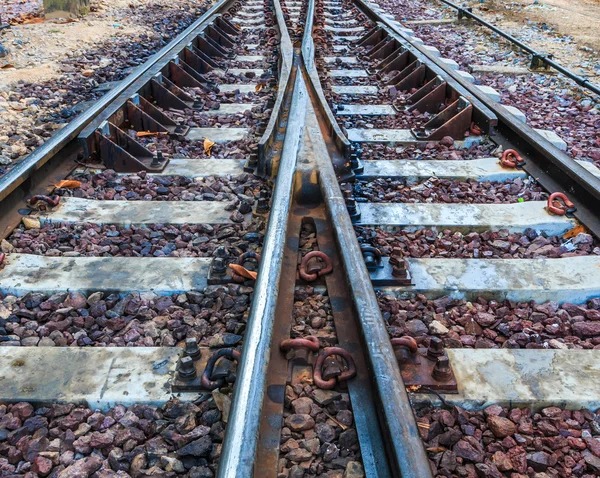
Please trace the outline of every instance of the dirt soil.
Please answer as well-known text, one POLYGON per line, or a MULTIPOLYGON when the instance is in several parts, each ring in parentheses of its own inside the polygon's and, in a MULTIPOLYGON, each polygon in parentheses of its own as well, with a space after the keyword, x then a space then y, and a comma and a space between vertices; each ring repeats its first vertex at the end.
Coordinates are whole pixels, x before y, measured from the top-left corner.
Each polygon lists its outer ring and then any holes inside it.
POLYGON ((600 29, 600 0, 530 0, 512 1, 492 0, 481 3, 473 1, 466 3, 473 8, 473 12, 525 42, 542 53, 553 54, 556 61, 572 69, 577 74, 584 75, 596 83, 600 78, 600 29))
MULTIPOLYGON (((0 40, 9 51, 8 57, 0 58, 0 91, 9 89, 11 85, 21 80, 32 82, 46 81, 63 75, 58 62, 65 59, 78 56, 94 45, 113 36, 132 36, 148 30, 147 26, 131 23, 129 16, 133 6, 142 6, 145 2, 134 0, 113 0, 97 5, 97 11, 89 14, 79 20, 56 19, 38 23, 14 24, 0 36, 0 40)), ((30 4, 39 4, 37 0, 19 1, 19 5, 27 11, 37 10, 30 4)))
POLYGON ((9 21, 12 27, 0 30, 0 176, 4 173, 97 99, 180 32, 187 27, 207 9, 209 2, 205 0, 92 0, 90 4, 91 13, 76 19, 44 19, 40 0, 0 0, 0 10, 3 22, 9 21))

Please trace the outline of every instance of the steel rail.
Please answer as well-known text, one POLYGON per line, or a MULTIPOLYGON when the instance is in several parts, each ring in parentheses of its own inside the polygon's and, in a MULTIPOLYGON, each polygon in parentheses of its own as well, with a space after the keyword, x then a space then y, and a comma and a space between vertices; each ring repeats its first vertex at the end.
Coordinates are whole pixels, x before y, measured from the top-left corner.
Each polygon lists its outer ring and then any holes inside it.
MULTIPOLYGON (((270 175, 274 177, 277 173, 267 157, 269 148, 276 139, 279 124, 283 121, 283 108, 282 107, 286 93, 286 87, 278 89, 276 100, 268 124, 264 133, 258 143, 259 163, 255 173, 262 178, 270 175)), ((287 86, 292 71, 293 47, 285 23, 279 0, 274 0, 275 10, 278 23, 286 32, 280 31, 281 67, 279 77, 279 84, 287 86)))
MULTIPOLYGON (((324 96, 320 90, 320 81, 315 71, 314 44, 312 37, 312 26, 314 10, 314 0, 309 0, 309 12, 311 16, 307 18, 302 47, 304 69, 307 79, 302 86, 309 89, 313 100, 311 107, 315 113, 307 116, 307 136, 314 139, 312 143, 319 173, 319 182, 326 209, 332 222, 334 234, 353 299, 361 334, 366 348, 366 356, 379 400, 380 421, 388 439, 387 449, 391 470, 405 478, 433 478, 428 458, 422 443, 412 408, 378 303, 346 205, 339 185, 331 155, 335 148, 325 142, 319 123, 330 124, 325 115, 329 108, 327 103, 323 104, 324 96)), ((340 150, 345 143, 346 137, 339 138, 339 128, 329 128, 331 139, 340 150)))
POLYGON ((600 237, 600 219, 596 212, 600 206, 600 179, 581 166, 572 158, 552 144, 527 124, 519 120, 503 106, 463 78, 453 69, 425 50, 423 46, 413 43, 406 33, 402 32, 398 25, 374 11, 367 0, 353 0, 366 15, 381 25, 402 44, 405 48, 418 51, 442 70, 445 76, 451 78, 469 92, 470 97, 475 98, 497 117, 496 131, 491 131, 490 136, 501 143, 507 141, 497 138, 501 134, 510 138, 511 147, 519 149, 533 161, 523 169, 535 178, 546 182, 553 192, 561 189, 568 194, 576 194, 577 210, 574 216, 589 228, 596 237, 600 237))
POLYGON ((516 45, 523 50, 533 55, 533 61, 541 61, 546 65, 558 71, 574 81, 579 85, 593 92, 600 96, 600 86, 595 85, 585 78, 577 75, 553 60, 546 55, 541 53, 514 37, 478 16, 473 13, 471 7, 465 8, 458 5, 448 0, 439 0, 443 3, 457 10, 459 14, 459 20, 463 17, 467 17, 476 21, 487 28, 516 45))
MULTIPOLYGON (((252 476, 257 447, 262 407, 266 390, 267 371, 271 350, 271 339, 273 331, 279 284, 282 272, 283 257, 296 163, 296 158, 302 125, 302 115, 293 113, 301 111, 306 98, 296 94, 298 77, 295 72, 287 79, 294 81, 294 85, 286 85, 289 93, 293 92, 291 106, 271 208, 262 254, 263 259, 258 272, 241 358, 238 365, 236 383, 217 476, 221 478, 247 478, 252 476)), ((274 0, 274 3, 282 40, 281 54, 287 56, 286 62, 292 65, 293 49, 278 0, 274 0)))
POLYGON ((177 50, 184 47, 203 29, 213 20, 214 15, 234 0, 219 0, 197 20, 185 30, 173 41, 154 54, 145 62, 137 67, 115 87, 79 116, 60 130, 48 140, 0 178, 0 200, 4 199, 29 177, 32 173, 39 169, 71 141, 91 122, 114 102, 119 100, 123 92, 166 57, 170 58, 177 50))
MULTIPOLYGON (((412 408, 377 300, 348 211, 333 168, 328 149, 324 143, 319 146, 318 141, 313 141, 316 160, 319 166, 319 182, 326 208, 333 224, 334 234, 359 320, 360 332, 365 344, 366 356, 378 397, 382 424, 387 437, 388 458, 396 476, 400 475, 404 478, 432 478, 428 457, 422 444, 417 425, 412 408)), ((316 132, 310 131, 312 139, 318 136, 316 132)), ((313 125, 314 130, 318 129, 319 125, 313 125)))

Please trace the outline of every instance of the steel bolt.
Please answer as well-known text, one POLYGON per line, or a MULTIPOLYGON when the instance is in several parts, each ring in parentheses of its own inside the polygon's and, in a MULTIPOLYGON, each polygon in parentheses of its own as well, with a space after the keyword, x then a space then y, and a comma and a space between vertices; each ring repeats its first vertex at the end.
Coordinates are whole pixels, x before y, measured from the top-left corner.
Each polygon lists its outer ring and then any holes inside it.
POLYGON ((194 362, 192 358, 188 356, 184 356, 179 360, 178 367, 178 378, 183 381, 188 381, 193 380, 196 376, 196 369, 194 365, 194 362))
POLYGON ((433 378, 439 381, 446 381, 452 378, 452 374, 449 361, 448 356, 442 356, 438 357, 432 373, 433 378))
POLYGON ((351 215, 356 213, 357 211, 357 205, 356 201, 353 197, 349 197, 345 200, 348 211, 351 215))
POLYGON ((226 273, 227 267, 226 261, 227 253, 224 247, 220 245, 215 252, 215 256, 212 261, 211 266, 211 273, 218 275, 223 275, 226 273))
POLYGON ((432 337, 430 341, 429 346, 427 352, 428 357, 435 360, 438 357, 442 356, 444 353, 443 341, 438 337, 432 337))
POLYGON ((198 360, 201 355, 201 351, 198 345, 196 338, 188 338, 185 342, 185 355, 190 357, 194 361, 198 360))
POLYGON ((268 199, 264 198, 259 198, 257 202, 256 211, 256 212, 260 214, 264 214, 268 212, 270 208, 268 199))
POLYGON ((400 266, 404 261, 403 257, 402 250, 401 248, 393 248, 389 259, 389 263, 393 266, 400 266))

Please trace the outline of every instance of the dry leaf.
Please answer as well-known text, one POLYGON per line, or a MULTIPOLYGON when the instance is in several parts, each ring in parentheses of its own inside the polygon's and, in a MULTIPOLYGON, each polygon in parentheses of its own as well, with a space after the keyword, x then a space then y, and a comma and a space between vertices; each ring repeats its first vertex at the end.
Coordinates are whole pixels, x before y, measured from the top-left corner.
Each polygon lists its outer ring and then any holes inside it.
POLYGON ((426 448, 426 451, 434 453, 439 453, 443 452, 447 450, 445 447, 439 446, 437 447, 432 447, 426 448))
POLYGON ((236 264, 230 264, 229 267, 237 274, 247 279, 257 280, 257 273, 252 271, 247 270, 247 269, 240 265, 236 264))
POLYGON ((260 83, 258 83, 255 88, 255 92, 259 92, 263 89, 263 85, 260 83))
POLYGON ((62 188, 73 189, 81 187, 82 183, 80 181, 74 180, 61 180, 54 186, 57 188, 62 188))
POLYGON ((578 234, 583 233, 587 233, 587 230, 584 225, 579 225, 575 227, 566 232, 563 236, 564 239, 569 239, 577 236, 578 234))
POLYGON ((21 23, 25 25, 30 24, 37 24, 42 23, 44 22, 44 18, 40 18, 39 17, 35 18, 30 18, 26 19, 21 23))
POLYGON ((3 65, 0 68, 5 69, 14 68, 14 65, 10 64, 11 63, 7 63, 3 65))
POLYGON ((64 18, 53 21, 53 23, 58 24, 66 24, 76 22, 76 20, 72 18, 64 18))
POLYGON ((140 131, 136 133, 136 137, 156 137, 162 135, 166 135, 169 133, 167 132, 156 132, 144 131, 140 131))
POLYGON ((211 141, 207 138, 205 138, 204 143, 204 149, 207 155, 210 156, 212 148, 215 144, 215 143, 211 141))

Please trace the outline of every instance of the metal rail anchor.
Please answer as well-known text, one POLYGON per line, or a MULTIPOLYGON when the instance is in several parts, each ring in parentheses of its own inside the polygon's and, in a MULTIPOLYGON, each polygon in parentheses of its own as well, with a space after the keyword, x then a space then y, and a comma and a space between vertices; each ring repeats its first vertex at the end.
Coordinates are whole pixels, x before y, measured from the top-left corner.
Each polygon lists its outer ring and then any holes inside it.
POLYGON ((315 385, 321 389, 330 390, 334 388, 337 382, 347 381, 355 377, 357 373, 356 366, 350 352, 340 347, 326 347, 319 355, 315 364, 313 374, 313 380, 315 385), (335 355, 344 359, 347 365, 348 370, 342 372, 336 377, 325 380, 321 377, 323 373, 322 369, 326 358, 333 355, 335 355))
POLYGON ((286 353, 286 359, 303 364, 308 364, 309 362, 308 357, 310 352, 318 352, 320 348, 320 343, 318 338, 314 336, 306 336, 306 337, 291 339, 285 339, 280 344, 280 350, 286 353))
POLYGON ((209 359, 207 363, 201 378, 201 383, 202 387, 208 390, 212 390, 223 387, 226 382, 232 383, 235 379, 234 375, 228 371, 226 372, 226 376, 216 377, 213 380, 213 370, 219 359, 223 357, 229 357, 239 363, 241 356, 240 351, 230 348, 225 349, 220 349, 214 353, 209 359))
POLYGON ((573 217, 577 209, 575 205, 568 198, 564 193, 560 192, 554 192, 549 196, 547 205, 547 209, 549 213, 562 216, 573 217))
POLYGON ((405 386, 411 391, 432 390, 437 390, 449 393, 457 392, 457 384, 447 355, 444 349, 442 340, 437 337, 432 337, 428 348, 419 348, 415 339, 409 336, 390 339, 393 348, 403 348, 403 353, 397 352, 396 354, 405 386))
POLYGON ((60 196, 56 195, 51 196, 41 195, 35 195, 27 201, 28 205, 32 207, 33 209, 41 211, 46 211, 54 208, 58 206, 60 202, 60 196))
POLYGON ((331 260, 324 252, 318 251, 311 251, 303 257, 298 270, 300 277, 307 282, 311 282, 324 275, 328 274, 333 271, 333 266, 331 260))
POLYGON ((500 162, 503 167, 510 168, 522 168, 526 164, 518 152, 512 149, 508 149, 503 152, 500 162))
MULTIPOLYGON (((242 254, 238 257, 237 264, 243 268, 244 263, 250 260, 254 260, 256 263, 258 269, 261 259, 261 255, 253 251, 249 251, 242 254)), ((246 274, 238 273, 232 268, 230 263, 230 269, 232 270, 231 277, 234 282, 241 283, 245 282, 247 280, 254 280, 251 274, 246 274)))

